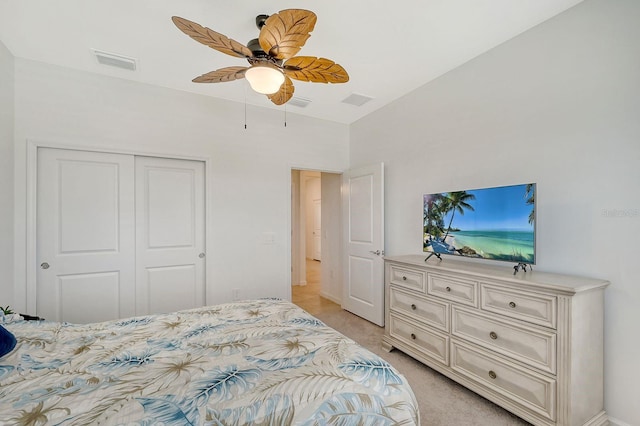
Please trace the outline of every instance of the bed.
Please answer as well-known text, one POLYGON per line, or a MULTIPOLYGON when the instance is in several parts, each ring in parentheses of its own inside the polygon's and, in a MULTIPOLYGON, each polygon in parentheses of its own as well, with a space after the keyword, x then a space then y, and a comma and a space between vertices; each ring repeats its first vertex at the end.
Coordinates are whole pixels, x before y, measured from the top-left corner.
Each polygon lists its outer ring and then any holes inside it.
POLYGON ((284 425, 384 425, 388 424, 419 425, 419 412, 415 397, 405 378, 388 363, 288 301, 271 299, 237 302, 182 311, 84 325, 43 321, 13 321, 2 325, 18 339, 15 349, 0 359, 0 424, 23 425, 39 424, 62 425, 112 424, 141 425, 230 425, 253 424, 284 425))

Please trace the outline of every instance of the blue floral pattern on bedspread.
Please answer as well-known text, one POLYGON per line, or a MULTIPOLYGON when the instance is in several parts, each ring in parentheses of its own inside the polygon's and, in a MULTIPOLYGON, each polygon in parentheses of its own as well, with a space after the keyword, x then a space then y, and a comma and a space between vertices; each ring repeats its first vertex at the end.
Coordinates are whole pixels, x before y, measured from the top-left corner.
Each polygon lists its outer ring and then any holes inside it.
POLYGON ((207 425, 364 425, 419 424, 417 402, 405 378, 388 363, 289 302, 271 299, 237 302, 170 313, 83 325, 51 322, 19 321, 4 325, 18 338, 16 349, 0 360, 0 424, 21 425, 207 425))

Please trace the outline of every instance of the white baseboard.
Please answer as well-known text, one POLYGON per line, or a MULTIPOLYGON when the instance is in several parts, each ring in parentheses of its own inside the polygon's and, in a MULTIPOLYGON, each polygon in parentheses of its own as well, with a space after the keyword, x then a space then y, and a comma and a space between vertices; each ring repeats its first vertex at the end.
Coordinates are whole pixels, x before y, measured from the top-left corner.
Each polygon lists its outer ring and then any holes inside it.
POLYGON ((341 305, 341 300, 326 293, 321 291, 320 293, 319 293, 321 297, 325 298, 339 305, 341 305))
POLYGON ((617 419, 613 418, 610 415, 608 418, 610 426, 631 426, 631 424, 627 423, 617 419))
POLYGON ((596 415, 584 424, 584 426, 608 426, 609 424, 608 418, 605 411, 603 410, 596 415))

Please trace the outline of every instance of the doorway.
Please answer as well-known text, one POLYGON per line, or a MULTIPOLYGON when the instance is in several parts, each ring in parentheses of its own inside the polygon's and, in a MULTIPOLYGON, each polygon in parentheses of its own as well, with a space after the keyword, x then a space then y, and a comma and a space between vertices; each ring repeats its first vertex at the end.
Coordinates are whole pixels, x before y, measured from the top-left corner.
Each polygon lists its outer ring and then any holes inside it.
POLYGON ((301 295, 306 304, 314 300, 315 305, 304 305, 307 310, 323 303, 322 299, 340 305, 342 292, 342 258, 341 174, 314 170, 291 169, 291 276, 292 294, 301 295))
MULTIPOLYGON (((325 298, 341 307, 380 326, 384 325, 384 162, 347 170, 342 174, 320 172, 321 246, 320 290, 318 298, 325 298)), ((311 198, 307 194, 307 180, 317 178, 317 171, 291 169, 291 269, 292 285, 306 286, 307 282, 306 268, 307 252, 307 222, 312 222, 307 215, 307 200, 311 198)))

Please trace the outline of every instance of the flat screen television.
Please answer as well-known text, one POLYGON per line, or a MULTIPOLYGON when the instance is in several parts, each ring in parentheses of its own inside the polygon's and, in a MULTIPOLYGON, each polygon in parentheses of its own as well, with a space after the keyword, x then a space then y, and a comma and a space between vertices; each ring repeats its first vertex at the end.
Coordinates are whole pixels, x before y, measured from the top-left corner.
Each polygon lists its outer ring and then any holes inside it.
POLYGON ((535 265, 535 215, 536 183, 514 185, 428 194, 423 195, 423 252, 456 256, 514 262, 520 264, 535 265))

